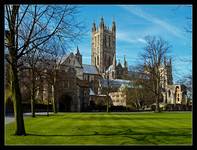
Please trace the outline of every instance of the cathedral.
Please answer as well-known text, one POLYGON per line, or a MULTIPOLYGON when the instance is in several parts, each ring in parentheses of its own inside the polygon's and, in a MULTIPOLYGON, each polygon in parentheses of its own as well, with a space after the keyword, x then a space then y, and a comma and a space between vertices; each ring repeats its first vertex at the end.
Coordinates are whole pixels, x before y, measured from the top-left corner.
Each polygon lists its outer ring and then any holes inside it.
MULTIPOLYGON (((86 111, 93 101, 93 103, 101 105, 105 105, 107 95, 106 91, 107 91, 109 87, 111 88, 108 94, 111 99, 111 105, 118 106, 127 106, 126 99, 126 95, 120 90, 126 87, 132 88, 132 81, 125 79, 129 76, 134 79, 141 78, 141 75, 145 74, 145 72, 141 73, 133 72, 128 70, 128 64, 124 56, 124 63, 122 64, 116 61, 116 24, 113 19, 111 27, 107 27, 102 16, 98 27, 94 21, 92 26, 91 57, 91 64, 83 64, 82 57, 83 57, 78 47, 77 47, 75 55, 74 53, 67 54, 62 58, 58 62, 59 65, 53 62, 47 61, 52 67, 51 68, 46 65, 38 66, 39 69, 44 70, 48 74, 54 72, 54 66, 56 66, 56 70, 55 82, 48 82, 43 78, 38 78, 40 83, 38 84, 39 88, 36 92, 36 98, 39 102, 44 104, 48 103, 52 104, 55 98, 57 105, 58 111, 72 111, 77 112, 86 111)), ((162 89, 163 103, 176 104, 186 104, 186 90, 184 86, 180 85, 174 85, 172 75, 172 67, 171 58, 168 62, 165 58, 164 63, 160 68, 161 74, 161 85, 162 89)), ((24 86, 21 86, 22 94, 23 98, 23 102, 30 103, 30 98, 28 88, 24 86)), ((27 72, 25 73, 21 73, 27 77, 21 77, 21 84, 24 83, 28 83, 30 77, 27 72)))

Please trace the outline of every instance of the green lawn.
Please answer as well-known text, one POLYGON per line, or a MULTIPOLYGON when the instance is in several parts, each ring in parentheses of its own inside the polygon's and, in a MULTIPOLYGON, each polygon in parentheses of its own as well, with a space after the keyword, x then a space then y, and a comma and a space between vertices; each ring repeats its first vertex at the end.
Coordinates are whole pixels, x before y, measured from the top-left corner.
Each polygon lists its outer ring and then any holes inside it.
POLYGON ((25 117, 25 124, 27 136, 14 136, 15 123, 11 123, 6 125, 5 134, 5 145, 16 144, 40 144, 56 144, 71 145, 75 144, 86 145, 104 145, 102 144, 112 145, 175 145, 179 144, 190 145, 192 144, 192 112, 165 112, 159 113, 147 112, 145 113, 58 113, 57 115, 45 116, 38 116, 35 118, 29 117, 25 117))

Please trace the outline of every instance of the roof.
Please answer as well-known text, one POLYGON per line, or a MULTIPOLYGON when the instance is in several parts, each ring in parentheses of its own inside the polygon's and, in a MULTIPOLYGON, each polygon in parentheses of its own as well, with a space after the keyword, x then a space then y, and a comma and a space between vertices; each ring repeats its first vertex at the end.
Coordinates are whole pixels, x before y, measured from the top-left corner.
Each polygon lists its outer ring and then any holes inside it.
MULTIPOLYGON (((128 80, 116 79, 110 80, 109 78, 109 86, 111 86, 113 88, 118 88, 122 86, 120 85, 125 85, 129 87, 130 87, 132 82, 128 80)), ((107 87, 108 85, 108 80, 106 79, 101 79, 100 82, 103 87, 107 87)))
POLYGON ((128 75, 134 79, 148 79, 148 77, 146 73, 133 71, 128 71, 128 75))
POLYGON ((90 91, 89 95, 91 96, 94 96, 95 94, 91 88, 89 89, 90 91))
POLYGON ((113 65, 110 65, 106 71, 107 72, 108 72, 112 71, 113 67, 113 65))
POLYGON ((83 73, 90 74, 99 74, 97 69, 96 66, 92 65, 84 64, 82 65, 83 69, 83 73))

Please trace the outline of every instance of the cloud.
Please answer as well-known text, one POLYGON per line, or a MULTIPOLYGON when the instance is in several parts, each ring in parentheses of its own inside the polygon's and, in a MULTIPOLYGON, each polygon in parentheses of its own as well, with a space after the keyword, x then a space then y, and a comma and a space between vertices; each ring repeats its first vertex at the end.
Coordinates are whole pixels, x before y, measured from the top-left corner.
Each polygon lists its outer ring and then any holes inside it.
POLYGON ((141 43, 145 44, 147 42, 142 38, 144 37, 134 37, 129 33, 131 32, 126 31, 128 32, 124 31, 117 31, 116 37, 117 39, 117 41, 121 41, 131 43, 141 43))
POLYGON ((142 38, 138 38, 137 40, 142 43, 146 44, 147 42, 142 38))
POLYGON ((173 35, 179 38, 185 38, 184 36, 184 32, 182 31, 178 28, 154 16, 149 14, 148 13, 143 11, 143 10, 136 6, 131 6, 119 5, 119 7, 120 7, 135 15, 144 19, 147 21, 151 22, 156 25, 157 25, 162 28, 166 30, 173 35))

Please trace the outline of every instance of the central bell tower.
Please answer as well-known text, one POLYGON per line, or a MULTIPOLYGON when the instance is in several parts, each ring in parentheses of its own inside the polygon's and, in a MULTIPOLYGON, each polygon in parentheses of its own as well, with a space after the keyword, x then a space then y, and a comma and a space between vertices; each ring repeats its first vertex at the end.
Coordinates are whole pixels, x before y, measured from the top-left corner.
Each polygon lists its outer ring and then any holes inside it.
POLYGON ((110 28, 105 25, 103 17, 101 17, 100 23, 98 27, 96 26, 95 22, 93 22, 92 31, 92 43, 91 48, 92 46, 91 52, 92 50, 91 57, 91 64, 96 66, 98 69, 100 73, 104 73, 109 67, 110 66, 115 64, 112 62, 116 60, 114 60, 116 57, 116 27, 115 22, 113 19, 112 26, 111 28, 110 28))

